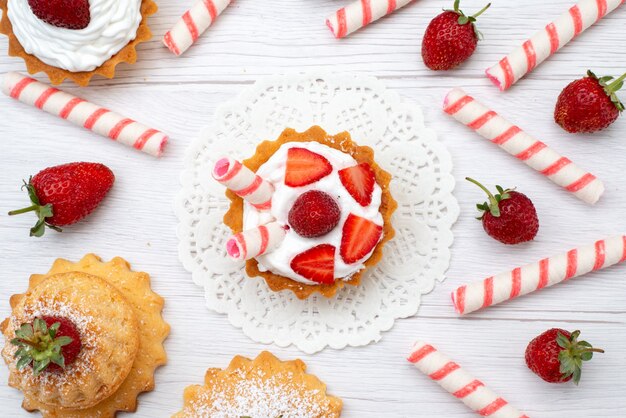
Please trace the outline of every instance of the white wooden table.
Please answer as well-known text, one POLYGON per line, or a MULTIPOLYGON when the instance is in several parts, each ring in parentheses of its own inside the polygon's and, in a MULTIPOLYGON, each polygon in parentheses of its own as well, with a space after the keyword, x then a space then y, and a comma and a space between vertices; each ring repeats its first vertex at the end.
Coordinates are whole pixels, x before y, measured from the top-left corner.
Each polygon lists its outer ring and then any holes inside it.
MULTIPOLYGON (((497 1, 479 21, 485 39, 469 62, 453 72, 436 73, 425 69, 420 57, 421 38, 428 21, 453 1, 421 0, 340 42, 333 39, 323 20, 348 0, 237 0, 189 53, 178 59, 160 44, 160 38, 192 1, 159 0, 160 12, 150 20, 156 38, 141 47, 139 64, 121 66, 114 81, 97 80, 79 94, 170 133, 172 141, 161 161, 139 153, 0 96, 0 317, 9 314, 8 297, 25 289, 29 274, 45 272, 57 256, 75 260, 92 251, 107 259, 120 254, 137 269, 151 272, 154 289, 166 298, 165 318, 173 327, 166 345, 170 363, 158 371, 156 390, 141 396, 137 417, 165 417, 181 408, 183 387, 202 381, 206 367, 224 367, 235 354, 254 356, 266 348, 284 359, 300 357, 327 383, 331 393, 344 398, 344 417, 470 417, 474 414, 411 367, 404 358, 415 338, 431 341, 531 417, 621 417, 626 415, 626 266, 615 267, 458 320, 451 306, 449 292, 458 285, 613 234, 626 233, 626 186, 626 116, 605 132, 594 136, 567 136, 552 120, 553 107, 560 89, 590 68, 603 75, 626 72, 625 33, 626 8, 615 11, 505 94, 499 93, 483 75, 482 71, 572 4, 572 0, 497 1), (448 279, 424 299, 418 317, 399 321, 376 345, 339 351, 330 349, 308 357, 292 347, 286 349, 253 343, 221 315, 206 310, 201 289, 195 286, 178 260, 173 208, 185 147, 210 120, 216 107, 264 75, 317 69, 380 76, 390 87, 423 106, 428 126, 435 128, 453 155, 461 216, 454 229, 456 238, 448 279), (596 208, 585 205, 444 115, 440 107, 444 93, 459 85, 605 180, 607 192, 596 208), (81 160, 105 162, 117 175, 116 185, 100 209, 87 220, 59 234, 50 231, 42 240, 27 237, 33 217, 7 218, 6 211, 26 205, 26 195, 20 189, 21 180, 47 166, 81 160), (484 198, 478 189, 462 180, 468 174, 490 184, 516 186, 534 199, 542 224, 534 243, 508 248, 488 238, 482 231, 473 206, 484 198), (525 367, 523 355, 527 341, 552 326, 583 330, 583 337, 608 351, 585 366, 581 387, 543 383, 525 367)), ((21 394, 2 383, 0 390, 1 417, 29 416, 20 408, 21 394)), ((7 41, 0 39, 0 73, 25 70, 22 61, 7 57, 7 41)), ((484 0, 465 0, 464 10, 479 10, 484 0)), ((7 369, 0 366, 0 382, 7 381, 7 369)), ((73 93, 80 90, 72 85, 62 86, 73 93)))

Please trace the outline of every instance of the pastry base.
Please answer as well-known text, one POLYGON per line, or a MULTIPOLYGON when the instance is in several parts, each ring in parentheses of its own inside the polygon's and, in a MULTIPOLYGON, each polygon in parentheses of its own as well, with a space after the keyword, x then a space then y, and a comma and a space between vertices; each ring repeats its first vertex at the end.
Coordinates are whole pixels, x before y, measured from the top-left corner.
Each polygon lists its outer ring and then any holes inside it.
POLYGON ((7 342, 1 353, 9 367, 9 385, 22 391, 25 397, 36 399, 50 407, 72 409, 86 409, 96 405, 112 395, 127 378, 137 354, 139 343, 139 328, 134 310, 120 291, 108 281, 82 272, 67 272, 51 276, 35 285, 31 283, 28 293, 11 297, 12 315, 8 320, 4 321, 1 328, 7 342), (49 309, 53 312, 66 312, 79 318, 90 318, 82 327, 82 349, 75 362, 63 373, 54 372, 37 377, 33 375, 32 366, 17 371, 14 356, 16 347, 9 343, 21 324, 33 322, 32 309, 49 309))
MULTIPOLYGON (((308 285, 298 282, 286 277, 269 272, 263 272, 259 270, 257 261, 253 259, 246 261, 246 272, 251 277, 263 277, 272 291, 290 290, 300 299, 305 299, 315 293, 319 293, 328 298, 334 297, 338 290, 346 284, 358 286, 364 273, 379 262, 382 258, 384 246, 395 234, 391 221, 392 216, 397 207, 397 203, 391 195, 389 186, 392 176, 377 165, 374 159, 374 152, 371 148, 364 146, 359 146, 352 141, 349 133, 343 132, 333 136, 329 135, 319 126, 314 126, 304 132, 299 133, 289 128, 284 131, 276 141, 263 141, 257 148, 253 156, 242 163, 255 172, 284 144, 290 142, 308 142, 315 141, 351 155, 359 163, 368 163, 376 174, 376 181, 382 190, 382 196, 381 205, 379 210, 383 217, 383 237, 368 260, 364 262, 365 268, 357 272, 348 280, 337 279, 333 284, 308 285)), ((224 217, 224 223, 229 226, 235 234, 241 232, 243 227, 243 199, 228 190, 225 195, 231 200, 230 208, 224 217)))
MULTIPOLYGON (((313 418, 339 418, 343 406, 341 399, 326 394, 326 385, 316 377, 306 373, 306 364, 300 360, 288 361, 281 361, 269 352, 265 351, 253 360, 240 356, 234 357, 227 369, 208 369, 205 376, 205 382, 204 386, 196 385, 187 387, 184 392, 184 409, 176 414, 171 418, 195 418, 202 416, 200 411, 209 409, 212 405, 212 394, 216 393, 234 397, 234 389, 238 383, 251 377, 257 378, 261 377, 264 382, 273 377, 277 383, 298 388, 301 393, 310 393, 316 391, 315 402, 320 413, 313 418)), ((280 412, 288 413, 285 411, 277 411, 277 416, 280 412)))
MULTIPOLYGON (((64 259, 57 259, 48 273, 43 275, 35 274, 30 277, 29 290, 46 278, 55 274, 77 271, 99 277, 110 283, 122 293, 135 312, 139 327, 139 347, 132 367, 126 379, 115 393, 95 406, 86 409, 74 410, 49 406, 25 396, 22 407, 30 412, 39 410, 44 418, 114 418, 117 411, 134 412, 137 407, 137 398, 140 393, 154 389, 154 373, 156 368, 167 363, 163 342, 169 334, 169 325, 165 323, 161 316, 164 300, 150 289, 150 276, 146 273, 132 271, 128 262, 118 257, 104 264, 95 254, 88 254, 76 264, 64 259)), ((18 294, 11 297, 10 303, 13 308, 23 296, 18 294)), ((5 322, 1 325, 2 329, 6 326, 5 322)))
POLYGON ((80 86, 85 86, 89 85, 91 78, 96 74, 110 79, 114 78, 116 65, 124 62, 131 64, 135 63, 137 59, 136 46, 151 39, 152 34, 147 23, 147 18, 158 10, 156 3, 152 0, 142 0, 141 8, 142 20, 138 28, 135 39, 128 44, 115 55, 105 62, 99 67, 92 71, 86 72, 72 72, 46 64, 33 55, 27 53, 24 49, 15 35, 8 17, 7 10, 8 0, 0 0, 0 8, 3 12, 0 24, 0 33, 5 34, 9 39, 9 56, 20 57, 25 61, 28 72, 32 75, 41 72, 45 72, 54 86, 60 84, 66 79, 70 79, 80 86))

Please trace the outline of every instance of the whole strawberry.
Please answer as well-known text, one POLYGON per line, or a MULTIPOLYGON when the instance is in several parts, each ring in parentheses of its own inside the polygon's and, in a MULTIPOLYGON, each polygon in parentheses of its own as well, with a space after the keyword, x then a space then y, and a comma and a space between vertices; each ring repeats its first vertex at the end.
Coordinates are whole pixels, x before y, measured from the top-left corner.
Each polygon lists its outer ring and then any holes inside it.
POLYGON ((539 227, 539 222, 535 207, 530 199, 525 195, 510 189, 504 189, 500 186, 496 186, 498 194, 494 195, 480 183, 475 180, 470 178, 465 179, 477 185, 488 195, 489 201, 482 204, 478 204, 477 207, 483 214, 478 219, 482 220, 483 227, 486 233, 493 238, 505 244, 517 244, 533 240, 537 234, 539 227))
POLYGON ((587 341, 577 341, 581 331, 569 332, 561 329, 553 328, 541 334, 532 340, 526 348, 525 359, 527 366, 531 370, 545 381, 551 383, 563 383, 573 380, 577 385, 581 379, 582 362, 591 360, 594 352, 604 353, 604 350, 594 348, 587 341))
POLYGON ((340 209, 333 197, 324 192, 316 190, 310 190, 297 198, 288 215, 289 224, 298 235, 308 238, 312 238, 322 236, 328 233, 334 229, 340 220, 340 209))
POLYGON ((626 78, 626 74, 615 80, 610 76, 598 78, 593 72, 588 71, 587 76, 571 83, 562 91, 558 98, 555 109, 554 116, 556 123, 569 133, 593 133, 604 129, 611 125, 625 108, 618 98, 616 94, 622 87, 626 78))
POLYGON ((422 55, 425 65, 432 70, 449 70, 459 65, 468 59, 474 52, 481 36, 475 25, 476 18, 486 11, 491 4, 487 5, 475 15, 467 16, 459 9, 460 0, 454 0, 454 10, 446 10, 431 21, 427 28, 422 41, 422 55))
POLYGON ((111 170, 103 164, 95 163, 78 162, 48 168, 40 172, 30 179, 23 187, 27 189, 32 205, 26 208, 9 212, 9 216, 34 211, 39 218, 36 224, 30 231, 31 236, 41 237, 44 233, 47 226, 60 232, 58 227, 74 224, 90 214, 100 203, 112 187, 115 177, 111 170))

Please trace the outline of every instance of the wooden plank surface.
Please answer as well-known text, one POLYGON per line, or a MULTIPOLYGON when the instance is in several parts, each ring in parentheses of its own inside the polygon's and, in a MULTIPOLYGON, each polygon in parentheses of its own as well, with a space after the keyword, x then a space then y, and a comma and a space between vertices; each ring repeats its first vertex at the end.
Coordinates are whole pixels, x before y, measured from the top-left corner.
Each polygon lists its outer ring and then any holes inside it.
MULTIPOLYGON (((57 256, 74 260, 91 251, 107 259, 117 255, 127 258, 136 269, 151 272, 154 289, 166 298, 165 318, 173 327, 166 345, 170 363, 158 371, 156 391, 141 396, 137 417, 165 417, 181 408, 183 387, 200 382, 207 367, 224 367, 235 354, 254 356, 266 348, 284 359, 300 357, 328 384, 329 391, 345 400, 344 417, 470 417, 475 415, 412 368, 404 359, 415 338, 432 342, 531 417, 620 417, 626 415, 626 266, 617 267, 460 319, 455 316, 448 293, 458 285, 613 234, 625 233, 626 120, 621 120, 605 132, 594 136, 570 136, 555 125, 551 116, 558 92, 590 67, 600 74, 618 75, 626 71, 624 8, 603 19, 507 93, 499 93, 482 74, 485 69, 571 5, 571 0, 496 1, 479 23, 485 38, 470 61, 453 72, 435 73, 425 69, 420 57, 421 36, 429 20, 453 1, 420 0, 344 40, 333 39, 323 19, 348 1, 312 0, 237 0, 187 54, 177 59, 160 44, 160 38, 191 1, 159 0, 160 12, 150 20, 156 39, 140 47, 140 61, 134 66, 121 66, 115 80, 98 80, 84 90, 66 84, 63 88, 170 133, 173 141, 161 161, 132 151, 0 96, 0 317, 9 314, 8 297, 25 289, 29 274, 45 272, 57 256), (230 324, 224 316, 207 311, 201 291, 178 262, 173 205, 186 146, 210 120, 216 107, 262 76, 287 72, 316 71, 354 72, 380 77, 393 89, 423 106, 427 124, 436 130, 453 155, 461 216, 454 229, 456 239, 448 279, 424 298, 418 317, 399 321, 378 344, 307 356, 295 349, 255 344, 230 324), (606 181, 607 193, 596 207, 588 207, 441 113, 440 104, 447 90, 459 86, 606 181), (26 195, 18 189, 22 180, 46 166, 79 160, 105 162, 117 175, 117 184, 100 209, 87 220, 61 234, 49 234, 41 240, 27 237, 31 218, 8 219, 6 211, 24 206, 26 195), (474 204, 483 199, 478 189, 462 180, 467 175, 517 188, 531 196, 540 214, 541 226, 537 241, 510 249, 486 237, 475 217, 474 204), (525 368, 523 355, 526 343, 542 330, 555 326, 582 330, 585 338, 608 351, 586 366, 581 386, 545 384, 525 368)), ((21 394, 2 383, 0 393, 3 417, 30 416, 20 409, 21 394)), ((7 41, 0 39, 0 73, 24 70, 22 61, 7 57, 7 41)), ((464 0, 464 10, 479 10, 484 1, 464 0)), ((0 366, 0 382, 7 381, 7 369, 0 366)))

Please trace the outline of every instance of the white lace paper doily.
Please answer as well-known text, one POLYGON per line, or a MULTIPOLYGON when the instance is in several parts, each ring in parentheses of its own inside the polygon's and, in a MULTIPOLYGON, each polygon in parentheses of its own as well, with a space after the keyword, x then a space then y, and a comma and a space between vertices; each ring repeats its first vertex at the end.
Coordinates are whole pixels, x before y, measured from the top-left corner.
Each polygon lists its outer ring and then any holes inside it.
POLYGON ((204 288, 208 308, 228 315, 229 321, 254 341, 285 346, 293 344, 306 353, 318 352, 328 346, 339 350, 347 346, 362 346, 380 340, 382 332, 390 329, 396 319, 410 317, 417 313, 422 295, 430 292, 438 281, 442 281, 449 264, 449 248, 453 241, 451 227, 458 217, 459 207, 452 193, 454 184, 450 154, 437 139, 434 131, 425 127, 421 109, 413 103, 402 100, 398 94, 389 90, 376 78, 348 75, 290 75, 264 78, 245 90, 238 98, 217 108, 214 123, 189 147, 181 179, 182 187, 175 206, 178 218, 179 256, 186 269, 192 273, 194 282, 204 288), (230 260, 225 251, 225 243, 231 233, 221 220, 228 207, 223 188, 210 175, 214 159, 226 154, 242 160, 251 156, 261 140, 276 139, 286 126, 301 131, 318 124, 329 133, 350 132, 354 142, 374 148, 377 162, 394 176, 390 189, 399 206, 392 221, 397 236, 385 246, 383 261, 364 275, 360 287, 346 286, 332 300, 317 295, 301 301, 289 291, 271 292, 262 278, 248 278, 243 269, 244 263, 230 260))

